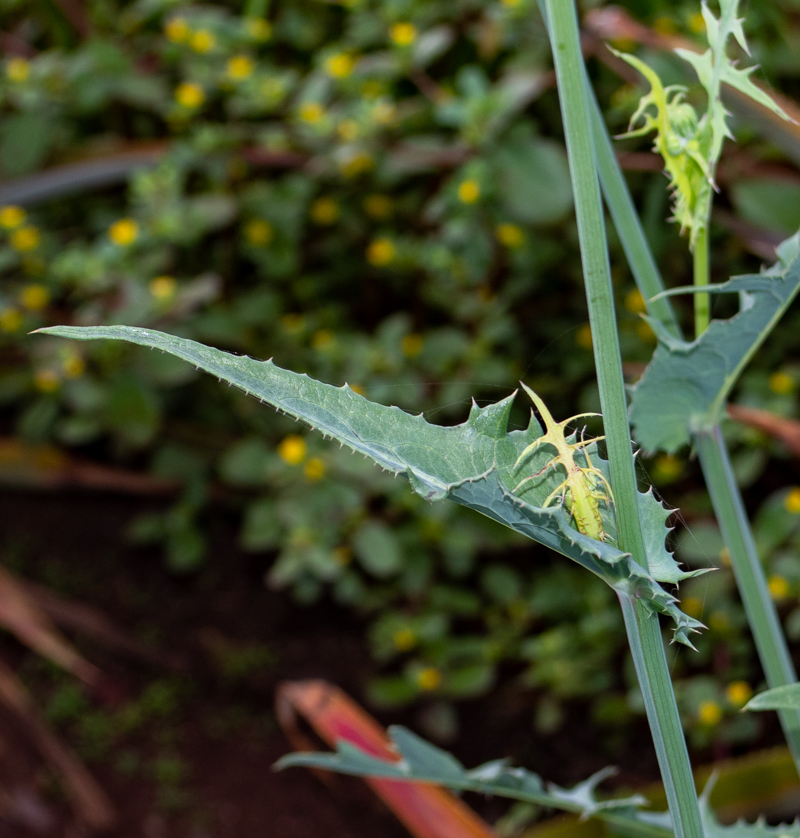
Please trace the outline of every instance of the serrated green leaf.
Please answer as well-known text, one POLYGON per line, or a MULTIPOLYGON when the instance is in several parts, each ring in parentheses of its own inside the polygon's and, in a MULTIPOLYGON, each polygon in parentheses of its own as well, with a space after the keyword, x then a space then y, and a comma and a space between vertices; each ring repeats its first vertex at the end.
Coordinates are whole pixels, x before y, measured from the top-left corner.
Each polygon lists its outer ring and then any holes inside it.
POLYGON ((762 274, 737 277, 721 285, 698 288, 676 289, 671 292, 738 293, 740 297, 740 312, 728 320, 713 320, 706 331, 694 342, 686 342, 675 338, 652 319, 646 318, 658 336, 659 344, 650 363, 633 391, 630 417, 635 439, 648 451, 662 450, 673 453, 689 441, 692 433, 718 424, 723 415, 726 399, 743 369, 791 303, 800 288, 800 260, 796 258, 787 266, 779 263, 775 268, 762 274))
POLYGON ((770 689, 756 695, 742 709, 749 711, 788 710, 800 710, 800 683, 793 683, 770 689))
MULTIPOLYGON (((619 591, 642 600, 653 610, 669 616, 675 621, 675 639, 690 646, 688 635, 702 625, 678 610, 675 598, 658 585, 659 581, 673 583, 691 574, 683 574, 665 547, 667 513, 649 492, 638 495, 652 573, 614 545, 616 530, 612 511, 603 518, 608 540, 599 542, 577 531, 568 510, 556 503, 545 507, 546 500, 563 479, 554 469, 544 469, 552 456, 543 445, 526 457, 523 469, 515 466, 521 453, 543 433, 533 416, 526 431, 506 431, 514 395, 481 409, 474 403, 467 422, 448 428, 427 423, 422 415, 413 416, 397 408, 372 403, 346 386, 335 387, 245 356, 236 356, 184 339, 145 329, 123 326, 105 327, 53 327, 39 331, 78 340, 119 339, 171 353, 220 378, 372 459, 380 466, 407 478, 415 491, 430 501, 448 498, 476 510, 578 562, 619 591), (526 474, 542 475, 519 486, 526 474)), ((588 457, 608 471, 593 445, 578 456, 588 457)))

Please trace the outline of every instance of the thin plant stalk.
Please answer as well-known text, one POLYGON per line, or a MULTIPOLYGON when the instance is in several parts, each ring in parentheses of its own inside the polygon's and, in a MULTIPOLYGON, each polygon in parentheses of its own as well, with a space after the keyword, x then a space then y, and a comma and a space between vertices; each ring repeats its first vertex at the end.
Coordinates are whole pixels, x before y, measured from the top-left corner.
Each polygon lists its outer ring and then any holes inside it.
MULTIPOLYGON (((581 51, 576 9, 572 0, 547 0, 546 6, 574 193, 580 245, 603 417, 617 517, 619 546, 648 567, 638 510, 637 487, 627 414, 627 407, 604 222, 581 51)), ((657 617, 640 603, 622 595, 621 601, 632 654, 642 691, 677 838, 702 838, 703 830, 691 768, 670 677, 657 617)))
MULTIPOLYGON (((693 280, 695 287, 707 286, 709 282, 708 224, 698 230, 693 251, 693 280)), ((706 293, 695 293, 694 299, 695 338, 699 337, 708 327, 710 320, 710 295, 706 293)))

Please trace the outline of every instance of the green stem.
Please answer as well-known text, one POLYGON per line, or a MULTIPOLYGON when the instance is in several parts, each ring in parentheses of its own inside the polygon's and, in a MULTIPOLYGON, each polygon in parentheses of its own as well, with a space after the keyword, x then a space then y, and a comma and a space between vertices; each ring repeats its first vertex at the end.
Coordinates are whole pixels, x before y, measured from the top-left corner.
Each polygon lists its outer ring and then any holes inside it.
MULTIPOLYGON (((638 510, 637 487, 627 414, 627 406, 600 192, 575 5, 572 0, 547 0, 546 5, 574 195, 583 269, 612 482, 614 488, 619 546, 647 568, 647 561, 638 510)), ((677 838, 702 838, 703 832, 694 784, 657 620, 641 604, 622 597, 623 612, 652 731, 677 838)))
MULTIPOLYGON (((762 565, 760 561, 720 427, 716 426, 709 432, 697 433, 694 438, 706 482, 728 552, 768 685, 772 688, 796 682, 796 674, 785 640, 775 606, 770 596, 762 565)), ((800 711, 779 711, 780 720, 795 763, 800 773, 800 711)))
MULTIPOLYGON (((707 224, 700 228, 694 244, 693 255, 693 280, 695 286, 707 286, 709 281, 708 230, 707 224)), ((705 293, 695 293, 694 299, 695 338, 699 337, 708 327, 710 320, 710 295, 705 293)))

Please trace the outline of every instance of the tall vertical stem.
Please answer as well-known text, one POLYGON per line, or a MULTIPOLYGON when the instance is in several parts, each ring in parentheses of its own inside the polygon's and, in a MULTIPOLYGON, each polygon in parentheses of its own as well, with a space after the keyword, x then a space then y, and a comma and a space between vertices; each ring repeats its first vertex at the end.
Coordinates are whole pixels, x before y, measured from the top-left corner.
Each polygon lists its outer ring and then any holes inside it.
MULTIPOLYGON (((699 231, 696 238, 693 251, 693 279, 695 286, 706 286, 709 282, 708 226, 706 223, 699 231)), ((710 320, 710 296, 706 293, 695 293, 694 301, 695 338, 699 337, 708 327, 710 320)))
MULTIPOLYGON (((734 573, 768 684, 771 688, 793 683, 797 680, 795 671, 775 607, 769 593, 763 569, 760 562, 720 427, 716 426, 711 431, 697 433, 694 438, 706 482, 726 546, 729 552, 734 573)), ((795 763, 800 772, 800 711, 779 711, 781 723, 795 763)))
MULTIPOLYGON (((646 567, 647 561, 638 510, 637 488, 627 415, 627 401, 624 383, 605 230, 580 43, 577 16, 573 0, 545 0, 573 187, 583 268, 612 483, 614 487, 619 546, 646 567)), ((677 838, 703 838, 702 826, 692 774, 670 678, 657 618, 640 603, 624 596, 620 598, 632 652, 639 677, 677 838)))

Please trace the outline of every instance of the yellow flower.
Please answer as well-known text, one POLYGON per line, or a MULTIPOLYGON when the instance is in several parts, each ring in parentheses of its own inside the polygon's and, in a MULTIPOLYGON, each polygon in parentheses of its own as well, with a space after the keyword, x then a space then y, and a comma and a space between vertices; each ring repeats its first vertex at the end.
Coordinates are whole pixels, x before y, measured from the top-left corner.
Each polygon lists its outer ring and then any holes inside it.
POLYGON ((653 470, 655 482, 665 482, 663 483, 674 481, 681 473, 683 469, 683 464, 681 460, 673 455, 665 454, 657 457, 655 461, 653 470))
POLYGON ((311 341, 312 348, 316 350, 322 351, 329 348, 333 345, 335 339, 333 334, 330 330, 324 329, 319 329, 313 335, 311 341))
POLYGON ((728 685, 726 689, 726 696, 728 700, 733 706, 738 708, 746 704, 753 695, 753 691, 750 685, 745 681, 735 681, 728 685))
POLYGON ((655 343, 657 340, 656 336, 649 324, 644 320, 640 320, 636 325, 636 333, 641 340, 646 343, 655 343))
POLYGON ((373 240, 367 248, 367 259, 372 265, 380 267, 387 265, 395 259, 396 251, 394 245, 389 239, 384 237, 373 240))
POLYGON ((272 25, 266 20, 262 18, 251 18, 246 21, 246 27, 248 35, 255 40, 261 42, 268 40, 272 34, 272 25))
POLYGON ((363 206, 366 213, 371 217, 377 219, 385 219, 391 214, 393 206, 392 201, 388 196, 377 194, 373 194, 366 197, 363 202, 363 206))
POLYGON ((108 231, 109 237, 114 244, 122 247, 129 246, 135 242, 139 234, 139 225, 134 219, 128 218, 124 218, 117 221, 111 225, 108 231))
POLYGON ((779 575, 772 575, 768 581, 768 587, 770 595, 773 600, 779 601, 784 599, 790 594, 790 587, 788 581, 783 577, 779 575))
POLYGON ((324 64, 325 73, 334 78, 345 78, 351 74, 356 64, 356 59, 353 55, 346 53, 338 53, 327 58, 324 64))
POLYGON ((459 184, 457 192, 458 197, 461 202, 467 204, 472 204, 477 202, 480 197, 481 192, 480 185, 474 180, 465 180, 459 184))
POLYGON ((41 238, 40 231, 34 226, 28 225, 15 229, 11 234, 9 240, 12 248, 20 252, 28 252, 34 250, 38 247, 41 238))
POLYGON ((30 74, 30 64, 26 59, 19 57, 11 57, 6 64, 6 74, 9 80, 13 82, 21 83, 27 80, 30 74))
POLYGON ((689 596, 680 601, 681 609, 688 615, 695 618, 699 618, 703 611, 703 603, 700 598, 693 596, 689 596))
POLYGON ((365 388, 358 384, 348 384, 348 387, 355 393, 362 396, 366 396, 366 392, 365 388))
POLYGON ((712 700, 708 700, 701 703, 698 712, 698 718, 701 724, 708 726, 715 726, 722 720, 722 710, 717 702, 712 700))
POLYGON ((391 39, 397 46, 409 46, 418 38, 418 32, 416 28, 412 23, 405 22, 395 24, 390 28, 389 33, 391 39))
POLYGON ((786 395, 792 393, 795 389, 795 382, 793 377, 784 371, 777 371, 769 376, 769 386, 771 391, 780 395, 786 395))
POLYGON ((705 30, 705 21, 701 12, 698 12, 691 15, 688 21, 689 28, 693 33, 702 34, 705 30))
POLYGON ((719 559, 722 566, 730 567, 732 563, 730 553, 727 547, 723 547, 720 551, 719 555, 719 559))
POLYGON ((517 225, 510 223, 504 223, 497 226, 495 232, 497 238, 500 243, 509 248, 513 249, 521 247, 525 241, 524 231, 517 225))
POLYGON ((253 219, 246 224, 244 230, 244 235, 247 242, 251 245, 258 247, 262 247, 267 245, 274 239, 274 232, 272 226, 268 221, 261 219, 253 219))
POLYGON ((166 37, 171 41, 175 43, 183 43, 188 39, 191 32, 190 28, 185 18, 181 17, 172 17, 165 25, 164 29, 166 37))
POLYGON ((660 34, 667 35, 675 34, 677 31, 677 27, 673 19, 666 15, 658 17, 654 22, 653 25, 654 30, 660 34))
POLYGON ((310 210, 310 217, 317 225, 330 225, 337 221, 340 215, 340 209, 338 204, 333 198, 327 197, 320 197, 312 203, 310 210))
POLYGON ((173 298, 177 289, 177 283, 174 277, 166 275, 162 275, 151 280, 148 286, 150 292, 153 297, 160 302, 167 302, 173 298))
POLYGON ((346 142, 349 142, 355 139, 359 133, 359 127, 357 121, 350 119, 345 119, 337 126, 337 132, 340 138, 346 142))
POLYGON ((34 385, 36 389, 43 393, 51 393, 58 389, 60 385, 60 380, 56 372, 51 369, 46 368, 37 371, 34 376, 34 385))
POLYGON ((307 480, 311 482, 316 482, 322 479, 326 472, 326 467, 323 461, 318 458, 310 458, 306 463, 304 467, 304 474, 307 480))
POLYGON ((23 224, 26 218, 26 213, 21 207, 13 205, 7 205, 0 208, 0 227, 7 229, 12 229, 23 224))
POLYGON ((208 30, 202 29, 195 32, 191 37, 189 43, 192 50, 199 53, 203 54, 208 52, 214 48, 216 44, 216 39, 213 33, 208 30))
POLYGON ((372 108, 371 115, 372 120, 377 124, 382 125, 388 125, 392 123, 396 116, 396 108, 392 103, 384 101, 378 103, 372 108))
POLYGON ((194 109, 202 105, 205 100, 205 93, 202 87, 198 83, 184 82, 177 87, 175 91, 175 99, 180 106, 189 109, 194 109))
POLYGON ((84 360, 80 355, 74 354, 69 354, 62 362, 62 368, 66 377, 71 378, 79 378, 85 371, 86 365, 84 360))
POLYGON ((19 330, 23 322, 23 316, 19 310, 15 308, 6 308, 0 315, 0 330, 7 333, 12 333, 19 330))
POLYGON ((592 350, 593 343, 590 323, 586 323, 579 327, 576 333, 576 344, 581 348, 588 350, 592 350))
POLYGON ((347 546, 339 546, 332 551, 335 563, 341 566, 347 566, 352 560, 352 552, 347 546))
POLYGON ((44 308, 48 303, 50 299, 50 295, 46 287, 38 283, 26 285, 21 291, 19 297, 19 302, 23 307, 34 311, 38 311, 44 308))
POLYGON ((709 626, 716 631, 723 632, 729 628, 730 623, 728 615, 725 611, 718 609, 711 613, 709 620, 709 626))
POLYGON ((278 453, 282 460, 290 465, 298 465, 305 459, 307 450, 306 444, 303 438, 296 434, 291 434, 284 438, 278 446, 278 453))
POLYGON ((362 151, 348 157, 340 163, 340 170, 343 175, 348 178, 352 178, 370 170, 374 167, 375 161, 370 153, 362 151))
POLYGON ((253 73, 254 67, 254 61, 249 57, 241 54, 233 56, 227 61, 226 72, 229 78, 239 81, 247 78, 253 73))
POLYGON ((784 508, 789 512, 793 514, 800 514, 800 487, 794 487, 788 493, 784 501, 784 508))
POLYGON ((304 328, 305 322, 302 315, 294 313, 285 314, 281 319, 281 324, 285 331, 291 334, 295 334, 299 332, 304 328))
POLYGON ((502 5, 508 8, 515 8, 520 4, 521 0, 501 0, 502 5))
POLYGON ((411 333, 403 337, 401 346, 403 354, 408 358, 416 357, 421 352, 424 342, 422 335, 415 333, 411 333))
POLYGON ((416 674, 416 681, 421 690, 428 691, 434 691, 442 684, 442 674, 436 667, 425 667, 416 674))
POLYGON ((325 115, 325 111, 319 103, 315 102, 309 102, 304 104, 299 108, 298 115, 301 120, 310 124, 315 124, 321 121, 325 115))
POLYGON ((409 628, 400 628, 393 634, 392 639, 393 644, 398 651, 402 652, 406 652, 413 648, 417 642, 416 634, 409 628))
POLYGON ((638 289, 633 289, 625 296, 624 303, 625 308, 632 313, 639 314, 646 311, 646 307, 644 299, 642 295, 638 289))
POLYGON ((371 99, 376 98, 382 94, 385 88, 383 83, 378 80, 372 79, 364 82, 361 88, 361 94, 364 98, 371 99))

